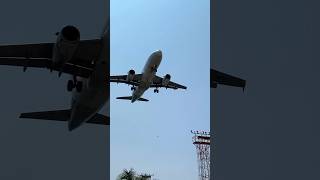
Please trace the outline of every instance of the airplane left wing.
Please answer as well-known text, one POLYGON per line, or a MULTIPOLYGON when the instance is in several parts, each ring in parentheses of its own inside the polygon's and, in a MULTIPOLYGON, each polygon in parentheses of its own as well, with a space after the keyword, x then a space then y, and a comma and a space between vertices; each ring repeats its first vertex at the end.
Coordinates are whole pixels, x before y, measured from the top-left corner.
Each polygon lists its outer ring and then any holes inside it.
POLYGON ((122 83, 131 85, 138 86, 141 80, 142 74, 135 74, 132 80, 128 81, 127 79, 127 75, 111 76, 110 77, 110 82, 122 83))
POLYGON ((158 76, 154 76, 154 78, 152 84, 151 83, 150 87, 155 88, 161 88, 161 87, 173 89, 187 89, 187 87, 174 82, 170 81, 166 84, 162 81, 164 81, 164 78, 158 76))

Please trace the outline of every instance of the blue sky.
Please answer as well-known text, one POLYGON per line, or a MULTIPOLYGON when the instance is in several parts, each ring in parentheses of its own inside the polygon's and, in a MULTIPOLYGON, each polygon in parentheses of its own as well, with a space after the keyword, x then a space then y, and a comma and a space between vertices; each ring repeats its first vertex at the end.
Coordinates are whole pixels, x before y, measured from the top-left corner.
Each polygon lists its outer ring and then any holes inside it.
POLYGON ((149 99, 149 102, 137 102, 132 104, 128 101, 115 100, 116 96, 124 96, 131 95, 130 87, 122 84, 111 84, 111 138, 111 179, 115 179, 118 174, 125 168, 133 168, 138 172, 144 172, 154 174, 156 179, 179 179, 192 180, 197 179, 197 162, 195 149, 192 143, 190 130, 209 130, 210 116, 210 92, 209 83, 210 51, 210 15, 209 0, 198 1, 192 0, 158 0, 129 0, 117 1, 113 0, 110 7, 111 11, 111 75, 119 75, 126 74, 130 69, 134 69, 137 73, 141 73, 143 67, 150 54, 157 49, 161 49, 163 53, 163 59, 156 75, 163 76, 167 73, 171 74, 171 80, 187 86, 188 90, 171 90, 161 89, 158 95, 151 90, 147 91, 143 97, 149 99))

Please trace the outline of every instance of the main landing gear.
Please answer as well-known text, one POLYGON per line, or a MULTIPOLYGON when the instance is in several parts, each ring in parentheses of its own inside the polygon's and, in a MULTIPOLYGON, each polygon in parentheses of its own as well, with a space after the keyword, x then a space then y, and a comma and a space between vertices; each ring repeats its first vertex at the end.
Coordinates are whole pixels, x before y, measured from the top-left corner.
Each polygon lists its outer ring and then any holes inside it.
POLYGON ((84 82, 78 81, 77 80, 75 76, 73 80, 69 80, 67 85, 67 89, 70 93, 73 89, 74 88, 76 88, 77 92, 81 92, 82 91, 83 83, 84 82))
POLYGON ((131 87, 131 91, 133 91, 137 89, 135 88, 137 87, 133 86, 131 87))
POLYGON ((154 88, 154 93, 159 93, 159 89, 157 87, 155 90, 154 88))

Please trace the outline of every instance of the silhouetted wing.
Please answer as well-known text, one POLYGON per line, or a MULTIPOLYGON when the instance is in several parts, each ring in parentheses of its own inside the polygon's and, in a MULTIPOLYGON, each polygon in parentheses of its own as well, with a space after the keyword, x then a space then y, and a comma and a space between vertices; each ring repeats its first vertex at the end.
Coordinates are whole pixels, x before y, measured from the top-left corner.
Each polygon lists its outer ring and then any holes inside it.
POLYGON ((215 70, 213 69, 212 68, 210 72, 211 80, 210 85, 212 88, 216 88, 217 86, 217 84, 219 84, 231 86, 240 87, 245 88, 246 84, 246 81, 242 79, 226 74, 215 70))
MULTIPOLYGON (((9 45, 0 45, 0 57, 9 57, 14 58, 12 57, 21 58, 42 58, 51 59, 53 54, 53 51, 54 43, 40 43, 36 44, 31 44, 9 45)), ((99 39, 94 39, 90 40, 81 40, 73 57, 70 62, 74 64, 83 65, 84 61, 86 63, 90 63, 94 60, 97 59, 100 53, 101 40, 99 39)))
MULTIPOLYGON (((30 119, 48 120, 61 121, 68 121, 70 118, 71 110, 69 109, 65 109, 67 110, 61 110, 47 111, 35 112, 21 113, 19 118, 30 119)), ((105 125, 110 125, 110 118, 107 116, 100 114, 97 113, 90 119, 85 123, 88 123, 105 125)))
POLYGON ((141 80, 142 74, 135 74, 133 78, 133 80, 129 81, 127 81, 127 75, 111 76, 110 77, 110 82, 122 83, 132 85, 137 86, 139 85, 141 80))
POLYGON ((53 49, 54 43, 25 44, 19 45, 0 45, 0 65, 21 66, 25 69, 29 67, 38 68, 46 68, 58 71, 69 74, 87 78, 89 77, 93 70, 93 66, 92 62, 98 58, 99 53, 101 44, 101 40, 97 39, 91 40, 84 40, 80 41, 76 51, 72 59, 64 66, 62 70, 52 67, 52 59, 53 49))
MULTIPOLYGON (((43 58, 30 58, 10 57, 0 57, 0 65, 20 66, 25 68, 23 69, 27 70, 25 69, 29 67, 36 68, 42 68, 51 69, 56 71, 60 71, 60 69, 55 68, 57 67, 52 67, 52 63, 51 59, 43 58)), ((93 71, 93 67, 86 67, 70 63, 66 63, 62 69, 61 72, 81 77, 88 78, 92 72, 93 71)))
POLYGON ((151 83, 150 87, 155 88, 159 88, 161 87, 173 89, 187 89, 187 87, 171 81, 170 80, 167 86, 164 86, 162 82, 163 82, 163 78, 158 76, 154 76, 154 78, 152 84, 151 83))

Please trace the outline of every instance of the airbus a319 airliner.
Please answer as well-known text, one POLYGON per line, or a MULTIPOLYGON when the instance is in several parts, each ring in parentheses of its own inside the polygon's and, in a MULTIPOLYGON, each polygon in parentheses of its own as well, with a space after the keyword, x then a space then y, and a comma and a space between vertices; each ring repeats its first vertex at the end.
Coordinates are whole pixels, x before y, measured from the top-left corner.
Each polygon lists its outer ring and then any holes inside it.
POLYGON ((172 75, 166 74, 163 78, 156 75, 157 70, 161 62, 162 58, 162 52, 161 50, 157 50, 151 54, 146 63, 141 74, 135 74, 135 71, 133 69, 129 70, 128 75, 110 76, 110 82, 123 83, 127 84, 132 85, 131 90, 133 91, 131 96, 117 97, 117 99, 119 99, 130 100, 132 103, 136 101, 150 101, 148 100, 142 97, 142 96, 147 89, 151 88, 155 88, 153 92, 158 93, 161 87, 173 89, 187 89, 187 87, 170 81, 172 75))

